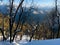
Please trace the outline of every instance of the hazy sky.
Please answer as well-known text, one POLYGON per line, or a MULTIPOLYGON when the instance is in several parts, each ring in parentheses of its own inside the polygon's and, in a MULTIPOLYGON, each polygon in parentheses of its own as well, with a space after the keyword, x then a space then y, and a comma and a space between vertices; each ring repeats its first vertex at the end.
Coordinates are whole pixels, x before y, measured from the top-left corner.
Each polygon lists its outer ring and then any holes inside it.
MULTIPOLYGON (((54 6, 54 1, 56 0, 33 0, 35 2, 32 4, 36 4, 35 5, 44 7, 45 6, 54 6)), ((29 6, 29 3, 31 5, 32 0, 26 0, 25 0, 23 4, 24 4, 28 6, 29 6)), ((15 4, 18 5, 18 3, 21 1, 19 0, 15 0, 15 4)), ((6 4, 8 4, 8 0, 6 0, 2 1, 6 4)), ((59 0, 58 1, 59 3, 59 0)))

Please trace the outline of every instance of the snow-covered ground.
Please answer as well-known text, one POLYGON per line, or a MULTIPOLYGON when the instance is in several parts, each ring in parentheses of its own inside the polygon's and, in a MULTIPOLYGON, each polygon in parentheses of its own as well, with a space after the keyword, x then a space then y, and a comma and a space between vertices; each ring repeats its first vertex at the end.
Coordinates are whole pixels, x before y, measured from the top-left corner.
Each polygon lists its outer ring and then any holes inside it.
POLYGON ((11 43, 8 41, 0 41, 0 45, 60 45, 60 39, 55 39, 53 40, 41 40, 37 41, 39 40, 34 40, 30 42, 26 41, 27 40, 22 40, 17 42, 13 42, 11 43))
POLYGON ((15 41, 11 43, 8 41, 0 41, 0 45, 60 45, 60 39, 56 39, 44 40, 33 40, 30 42, 29 43, 26 36, 23 36, 22 40, 18 41, 20 40, 16 41, 18 40, 13 40, 15 41))
POLYGON ((60 45, 60 39, 54 39, 50 40, 34 40, 23 45, 60 45))

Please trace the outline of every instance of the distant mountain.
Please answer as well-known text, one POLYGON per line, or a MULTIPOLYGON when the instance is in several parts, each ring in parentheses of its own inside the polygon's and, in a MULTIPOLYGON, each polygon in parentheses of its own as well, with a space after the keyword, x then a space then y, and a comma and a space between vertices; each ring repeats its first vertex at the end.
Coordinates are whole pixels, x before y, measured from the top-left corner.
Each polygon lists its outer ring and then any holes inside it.
POLYGON ((29 10, 31 11, 24 12, 22 16, 22 20, 27 21, 29 23, 35 22, 36 23, 40 22, 41 23, 43 21, 46 16, 47 16, 45 11, 41 9, 34 9, 36 8, 29 10))
MULTIPOLYGON (((22 14, 21 21, 25 22, 26 20, 28 23, 32 23, 33 21, 37 23, 39 22, 37 21, 42 22, 46 16, 47 11, 52 9, 47 7, 41 8, 32 8, 29 12, 28 10, 29 8, 22 7, 24 8, 23 16, 22 14), (27 10, 27 11, 26 12, 26 10, 27 10)), ((9 13, 9 6, 5 5, 0 5, 0 13, 5 14, 3 15, 8 15, 9 13)), ((20 11, 17 13, 16 20, 17 21, 18 20, 20 11)), ((17 9, 15 8, 12 10, 15 11, 17 9)))
POLYGON ((7 15, 9 13, 9 9, 7 5, 0 5, 0 13, 5 14, 3 15, 7 15))

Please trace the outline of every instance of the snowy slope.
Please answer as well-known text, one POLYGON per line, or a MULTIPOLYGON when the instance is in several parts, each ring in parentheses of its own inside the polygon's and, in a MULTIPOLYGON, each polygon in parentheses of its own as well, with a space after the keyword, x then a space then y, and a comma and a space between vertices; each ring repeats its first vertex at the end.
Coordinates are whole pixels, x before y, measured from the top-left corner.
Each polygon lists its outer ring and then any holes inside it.
POLYGON ((54 39, 52 40, 38 40, 40 41, 36 40, 35 40, 31 42, 29 42, 26 44, 24 45, 60 45, 60 39, 54 39))
POLYGON ((0 41, 0 45, 60 45, 60 39, 56 39, 44 40, 33 40, 30 42, 28 42, 29 38, 25 35, 23 35, 22 40, 16 40, 20 38, 16 38, 14 41, 15 42, 10 43, 7 39, 7 41, 0 41))
POLYGON ((60 39, 54 39, 52 40, 41 40, 37 41, 39 40, 34 40, 30 42, 28 42, 25 40, 23 40, 15 42, 10 43, 7 41, 2 42, 4 41, 0 41, 0 45, 60 45, 60 39))

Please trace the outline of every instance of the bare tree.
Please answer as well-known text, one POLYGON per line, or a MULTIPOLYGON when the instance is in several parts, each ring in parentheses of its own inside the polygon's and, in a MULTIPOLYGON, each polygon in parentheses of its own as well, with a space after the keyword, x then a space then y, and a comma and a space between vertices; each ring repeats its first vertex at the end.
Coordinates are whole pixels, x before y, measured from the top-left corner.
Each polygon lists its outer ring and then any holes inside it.
MULTIPOLYGON (((12 30, 15 19, 17 13, 20 7, 21 7, 24 0, 22 0, 17 8, 17 9, 14 15, 12 17, 12 13, 13 5, 14 0, 10 0, 10 17, 9 21, 10 29, 10 43, 12 40, 12 30)), ((21 14, 20 14, 19 19, 20 21, 20 18, 21 14)), ((19 22, 18 23, 16 29, 17 29, 19 22)), ((14 33, 15 33, 15 32, 14 31, 14 33)))
POLYGON ((58 27, 57 38, 59 38, 59 30, 60 32, 59 25, 60 25, 59 22, 59 14, 57 6, 57 1, 59 0, 55 0, 55 5, 56 15, 58 19, 57 22, 58 20, 58 27))

